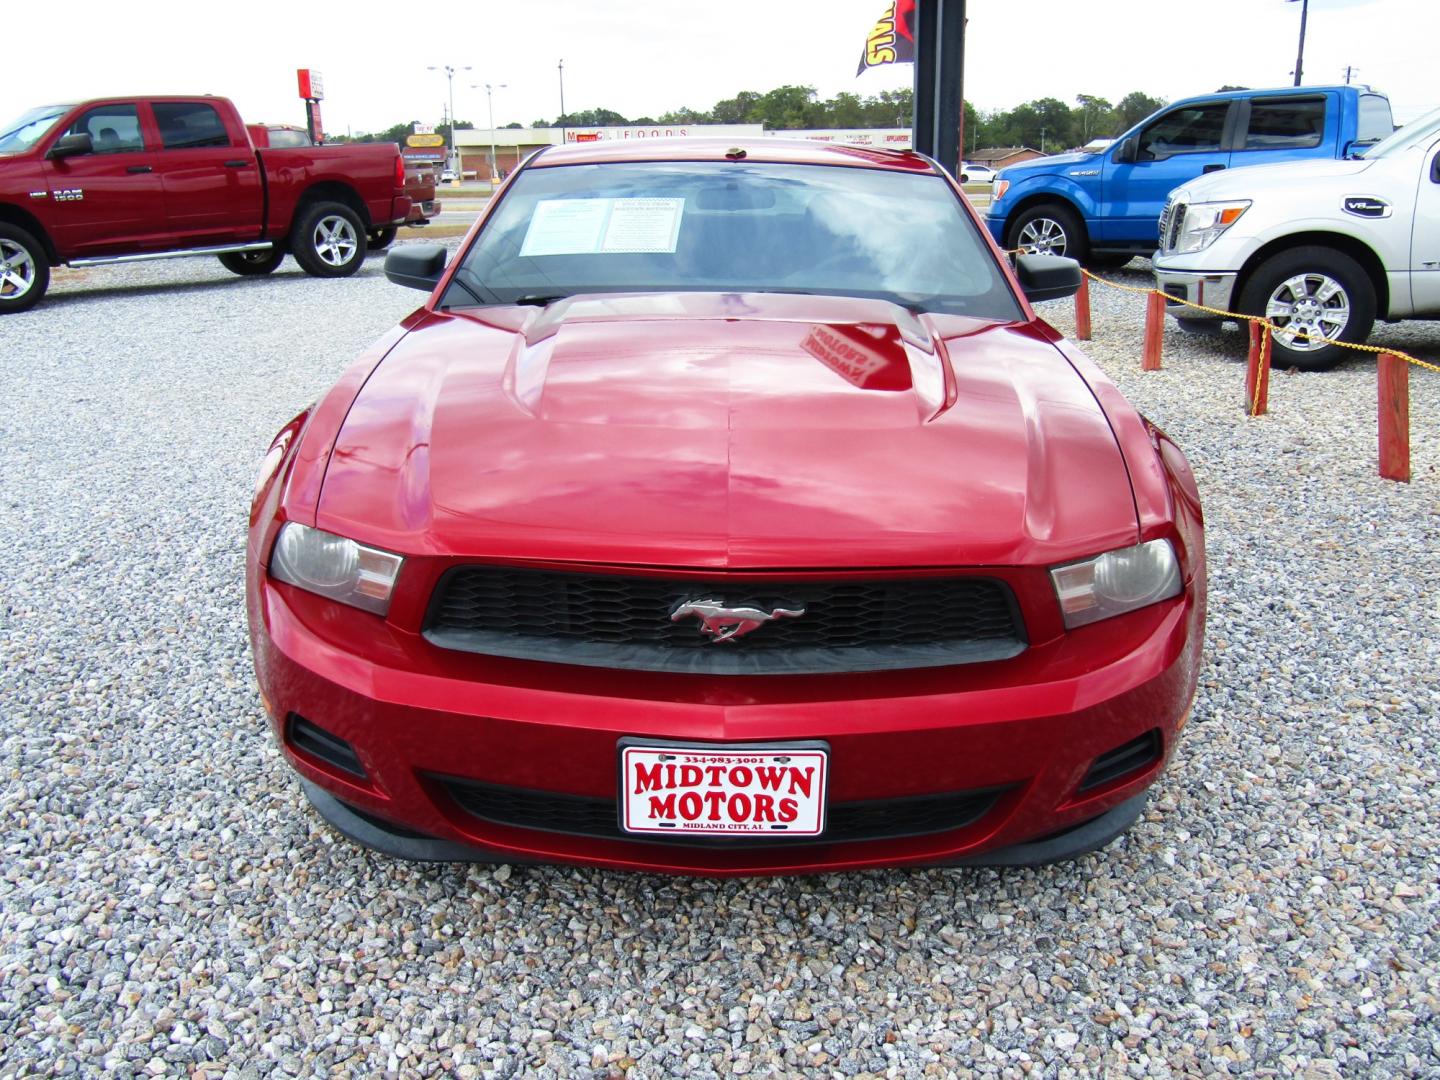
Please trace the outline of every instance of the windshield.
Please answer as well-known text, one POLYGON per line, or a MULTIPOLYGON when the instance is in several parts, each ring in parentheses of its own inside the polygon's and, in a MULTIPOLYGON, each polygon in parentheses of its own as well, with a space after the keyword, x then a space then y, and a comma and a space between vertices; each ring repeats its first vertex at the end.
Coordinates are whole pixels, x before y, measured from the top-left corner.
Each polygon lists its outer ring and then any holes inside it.
POLYGON ((885 298, 911 308, 1006 320, 1019 318, 1019 307, 997 263, 950 186, 940 177, 853 167, 729 162, 629 162, 529 168, 518 177, 466 255, 443 302, 448 305, 536 303, 587 292, 692 291, 825 293, 885 298))
POLYGON ((66 113, 71 106, 57 105, 33 108, 0 126, 0 153, 19 153, 29 149, 50 130, 54 123, 66 113))
POLYGON ((1362 156, 1366 159, 1379 158, 1440 135, 1440 109, 1394 131, 1391 135, 1365 150, 1362 156))

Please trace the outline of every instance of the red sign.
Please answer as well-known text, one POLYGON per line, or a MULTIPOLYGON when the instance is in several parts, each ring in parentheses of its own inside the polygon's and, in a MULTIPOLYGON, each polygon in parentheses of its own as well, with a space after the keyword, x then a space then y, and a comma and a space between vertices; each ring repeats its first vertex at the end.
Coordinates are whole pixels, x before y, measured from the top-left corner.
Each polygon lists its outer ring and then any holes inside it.
POLYGON ((324 96, 322 76, 320 72, 309 69, 297 69, 299 96, 303 99, 315 101, 322 100, 324 96))

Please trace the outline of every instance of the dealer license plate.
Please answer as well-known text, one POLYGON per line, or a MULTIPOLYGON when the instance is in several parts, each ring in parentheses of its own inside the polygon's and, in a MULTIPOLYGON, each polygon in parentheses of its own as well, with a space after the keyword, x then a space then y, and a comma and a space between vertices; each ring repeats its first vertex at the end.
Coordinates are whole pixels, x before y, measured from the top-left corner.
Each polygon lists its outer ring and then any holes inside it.
POLYGON ((815 837, 824 831, 829 749, 822 743, 739 746, 668 745, 651 741, 624 741, 621 746, 621 778, 620 825, 625 832, 635 834, 770 837, 815 837))

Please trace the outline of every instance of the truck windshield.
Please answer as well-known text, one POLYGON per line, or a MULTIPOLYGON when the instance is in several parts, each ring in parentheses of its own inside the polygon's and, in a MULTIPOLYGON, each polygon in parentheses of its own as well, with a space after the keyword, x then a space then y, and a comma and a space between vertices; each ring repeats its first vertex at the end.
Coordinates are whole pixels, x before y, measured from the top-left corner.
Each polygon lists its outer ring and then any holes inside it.
POLYGON ((661 161, 531 167, 518 176, 466 254, 444 301, 451 305, 542 303, 578 293, 681 291, 825 293, 887 299, 916 310, 958 313, 999 320, 1019 318, 1018 304, 991 251, 949 184, 941 177, 858 167, 737 162, 665 162, 661 161))
POLYGON ((27 150, 46 134, 51 128, 68 110, 70 106, 58 105, 33 108, 0 126, 0 153, 19 153, 27 150))

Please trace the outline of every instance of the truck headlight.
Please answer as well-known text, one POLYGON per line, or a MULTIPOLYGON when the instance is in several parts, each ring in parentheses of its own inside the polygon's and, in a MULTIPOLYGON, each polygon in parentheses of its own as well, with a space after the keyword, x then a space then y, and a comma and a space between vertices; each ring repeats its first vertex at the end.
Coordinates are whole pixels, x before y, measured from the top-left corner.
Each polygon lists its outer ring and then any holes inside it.
POLYGON ((276 540, 270 563, 270 576, 302 589, 381 615, 386 613, 404 559, 399 555, 363 545, 343 537, 294 522, 286 522, 276 540))
POLYGON ((1112 551, 1091 559, 1053 568, 1051 573, 1066 627, 1071 629, 1127 612, 1179 595, 1182 585, 1178 562, 1169 540, 1160 539, 1112 551))
POLYGON ((1209 246, 1243 215, 1251 204, 1250 199, 1230 202, 1196 203, 1186 206, 1180 232, 1172 254, 1180 254, 1197 252, 1209 246))
POLYGON ((993 181, 991 204, 993 205, 1002 199, 1010 186, 1010 182, 1008 179, 998 178, 993 181))

